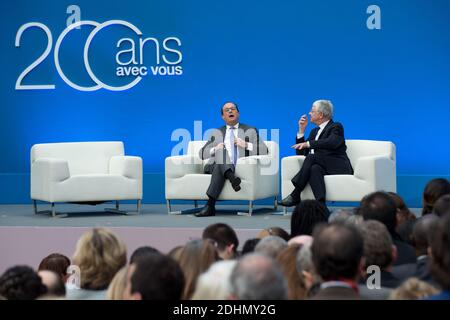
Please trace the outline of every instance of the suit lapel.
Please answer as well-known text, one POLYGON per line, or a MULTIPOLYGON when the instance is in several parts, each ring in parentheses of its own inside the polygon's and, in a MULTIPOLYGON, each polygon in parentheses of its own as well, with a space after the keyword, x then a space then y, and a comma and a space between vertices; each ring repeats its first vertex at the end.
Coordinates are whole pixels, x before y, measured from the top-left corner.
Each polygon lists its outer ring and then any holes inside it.
MULTIPOLYGON (((331 118, 330 120, 320 134, 317 140, 319 140, 323 135, 324 137, 324 133, 329 130, 330 127, 333 122, 333 121, 331 118)), ((319 130, 319 127, 316 128, 319 130)))

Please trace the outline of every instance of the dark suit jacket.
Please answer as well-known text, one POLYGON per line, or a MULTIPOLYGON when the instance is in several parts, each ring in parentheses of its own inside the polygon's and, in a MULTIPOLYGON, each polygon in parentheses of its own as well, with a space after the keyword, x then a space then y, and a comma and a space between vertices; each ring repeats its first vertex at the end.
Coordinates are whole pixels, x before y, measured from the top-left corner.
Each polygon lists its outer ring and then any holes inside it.
POLYGON ((359 294, 356 291, 351 288, 343 287, 339 287, 335 286, 337 287, 330 287, 323 289, 319 290, 317 294, 310 299, 312 300, 359 300, 360 298, 359 294))
MULTIPOLYGON (((346 147, 344 135, 344 130, 342 124, 338 122, 335 122, 331 119, 319 136, 318 140, 315 140, 316 135, 320 128, 316 127, 311 131, 307 140, 303 137, 299 139, 296 137, 296 143, 299 143, 308 141, 310 145, 310 148, 314 149, 314 154, 324 159, 326 166, 327 174, 353 174, 353 170, 350 161, 347 156, 346 151, 346 147)), ((302 155, 306 156, 310 153, 310 149, 296 150, 297 155, 302 155)))
MULTIPOLYGON (((260 140, 257 129, 254 127, 241 123, 239 123, 238 133, 238 137, 245 141, 253 144, 253 149, 252 151, 238 147, 238 158, 245 157, 253 155, 264 155, 268 153, 268 149, 264 142, 260 140)), ((213 131, 204 147, 200 151, 199 156, 202 160, 211 158, 210 152, 212 148, 215 148, 218 144, 223 143, 225 138, 226 132, 226 127, 225 125, 219 128, 218 128, 213 131)), ((211 164, 215 159, 211 159, 211 164)))
POLYGON ((429 256, 418 259, 416 263, 410 263, 397 266, 394 267, 392 272, 398 279, 405 280, 411 277, 415 277, 423 281, 435 284, 429 268, 429 256))

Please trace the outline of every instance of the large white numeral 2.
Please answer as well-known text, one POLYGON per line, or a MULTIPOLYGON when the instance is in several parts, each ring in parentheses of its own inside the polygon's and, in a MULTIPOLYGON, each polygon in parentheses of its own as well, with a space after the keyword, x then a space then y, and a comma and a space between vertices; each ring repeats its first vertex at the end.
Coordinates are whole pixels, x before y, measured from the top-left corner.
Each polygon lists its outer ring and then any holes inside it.
POLYGON ((31 22, 25 24, 21 26, 17 32, 15 40, 15 46, 18 47, 20 46, 20 40, 22 35, 25 30, 32 27, 36 27, 40 28, 45 31, 48 41, 47 47, 41 56, 30 65, 21 73, 17 79, 15 87, 16 90, 24 90, 29 89, 27 90, 46 89, 55 89, 55 85, 51 84, 45 85, 23 85, 22 82, 23 78, 37 66, 47 57, 50 52, 52 48, 52 42, 53 44, 52 35, 50 29, 45 25, 41 23, 37 22, 31 22))

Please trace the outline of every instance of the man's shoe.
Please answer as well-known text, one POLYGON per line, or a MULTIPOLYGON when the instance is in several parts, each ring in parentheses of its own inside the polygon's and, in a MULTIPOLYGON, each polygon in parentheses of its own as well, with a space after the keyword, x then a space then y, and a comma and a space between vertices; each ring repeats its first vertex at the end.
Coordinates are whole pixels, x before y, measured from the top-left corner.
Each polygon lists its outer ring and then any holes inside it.
POLYGON ((278 204, 282 206, 289 207, 295 206, 296 205, 300 203, 300 199, 295 199, 295 198, 291 196, 293 195, 289 195, 281 201, 278 201, 278 204))
POLYGON ((209 205, 205 205, 199 213, 193 214, 197 217, 204 217, 215 216, 215 207, 209 205))
POLYGON ((241 183, 241 179, 238 177, 237 177, 231 182, 232 188, 233 188, 235 192, 237 192, 241 190, 240 183, 241 183))

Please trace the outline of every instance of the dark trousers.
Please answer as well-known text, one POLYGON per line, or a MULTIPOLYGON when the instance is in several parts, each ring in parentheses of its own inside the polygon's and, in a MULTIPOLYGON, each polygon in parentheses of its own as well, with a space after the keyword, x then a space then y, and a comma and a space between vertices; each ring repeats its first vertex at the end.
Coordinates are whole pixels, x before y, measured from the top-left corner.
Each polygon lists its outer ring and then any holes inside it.
POLYGON ((324 179, 324 175, 341 174, 353 174, 353 170, 349 161, 347 158, 343 158, 324 156, 313 154, 308 154, 305 158, 302 167, 299 172, 295 175, 291 181, 299 192, 303 191, 307 184, 309 183, 313 192, 315 199, 324 203, 326 200, 326 191, 324 179))
POLYGON ((206 164, 204 169, 204 173, 212 175, 210 184, 208 188, 207 193, 208 197, 215 199, 218 198, 222 190, 226 180, 225 173, 230 169, 232 173, 236 170, 230 159, 226 150, 217 150, 214 157, 214 162, 206 164))

